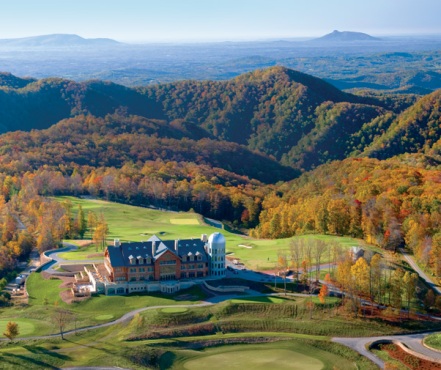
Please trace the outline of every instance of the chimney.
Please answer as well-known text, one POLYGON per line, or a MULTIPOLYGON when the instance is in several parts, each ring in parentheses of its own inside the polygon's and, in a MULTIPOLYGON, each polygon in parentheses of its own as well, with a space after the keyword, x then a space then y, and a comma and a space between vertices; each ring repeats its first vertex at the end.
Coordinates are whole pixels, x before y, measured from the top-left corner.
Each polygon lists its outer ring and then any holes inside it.
POLYGON ((152 241, 152 254, 153 258, 156 253, 156 241, 152 241))
POLYGON ((176 254, 178 254, 179 240, 178 238, 176 241, 175 239, 174 248, 176 252, 176 254))
POLYGON ((206 242, 204 243, 208 242, 207 234, 202 234, 201 237, 201 241, 206 242))
POLYGON ((121 244, 119 239, 114 239, 114 246, 116 247, 120 247, 121 244))

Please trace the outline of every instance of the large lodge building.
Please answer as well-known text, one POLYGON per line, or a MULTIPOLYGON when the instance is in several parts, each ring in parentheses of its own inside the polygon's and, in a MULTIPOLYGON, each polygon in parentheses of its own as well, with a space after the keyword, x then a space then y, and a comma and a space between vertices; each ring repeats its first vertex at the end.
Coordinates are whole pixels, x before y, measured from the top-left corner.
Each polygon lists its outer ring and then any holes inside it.
POLYGON ((200 239, 169 240, 165 241, 153 235, 148 241, 121 243, 116 239, 113 246, 106 247, 103 265, 87 272, 95 291, 110 295, 146 291, 160 291, 170 293, 192 286, 197 282, 207 279, 217 279, 225 277, 225 238, 221 233, 217 232, 208 237, 204 233, 200 239))

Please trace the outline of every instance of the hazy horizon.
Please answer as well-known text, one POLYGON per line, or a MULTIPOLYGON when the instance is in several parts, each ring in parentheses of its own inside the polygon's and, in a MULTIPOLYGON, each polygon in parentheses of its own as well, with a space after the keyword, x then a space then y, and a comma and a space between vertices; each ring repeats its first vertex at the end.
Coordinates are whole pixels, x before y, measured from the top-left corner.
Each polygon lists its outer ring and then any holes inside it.
MULTIPOLYGON (((16 37, 4 38, 0 37, 0 41, 9 40, 16 40, 40 37, 58 35, 69 35, 78 36, 84 39, 110 39, 124 44, 133 45, 162 44, 193 44, 216 43, 264 42, 283 41, 296 41, 301 42, 315 39, 335 31, 331 30, 328 32, 320 35, 291 37, 290 36, 284 37, 270 37, 235 39, 190 39, 150 40, 122 40, 104 36, 102 37, 89 37, 76 33, 62 33, 38 34, 16 37)), ((436 37, 441 37, 441 31, 440 33, 426 34, 421 33, 421 34, 416 33, 412 34, 408 33, 398 34, 377 34, 369 33, 369 35, 379 38, 394 38, 407 37, 411 38, 436 37)), ((336 30, 340 32, 362 32, 357 30, 336 30)))
POLYGON ((104 0, 65 2, 54 0, 43 0, 36 2, 29 0, 19 0, 2 5, 2 21, 0 25, 0 39, 10 39, 52 34, 76 34, 86 38, 108 38, 127 43, 160 43, 243 41, 312 38, 322 36, 335 30, 361 32, 376 36, 416 36, 441 34, 441 25, 437 17, 441 10, 441 2, 436 0, 373 0, 368 3, 361 3, 350 0, 342 0, 331 2, 324 0, 312 0, 306 3, 287 0, 225 0, 216 3, 199 0, 165 0, 160 2, 136 0, 128 0, 123 3, 117 0, 104 0))

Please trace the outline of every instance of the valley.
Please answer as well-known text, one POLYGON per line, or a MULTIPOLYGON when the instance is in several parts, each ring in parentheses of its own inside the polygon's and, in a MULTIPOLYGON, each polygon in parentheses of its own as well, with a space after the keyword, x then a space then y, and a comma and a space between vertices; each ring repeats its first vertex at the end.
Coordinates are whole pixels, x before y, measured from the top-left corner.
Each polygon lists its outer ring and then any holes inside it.
MULTIPOLYGON (((0 332, 12 339, 0 339, 0 369, 36 369, 105 366, 132 369, 151 368, 190 369, 229 364, 231 368, 256 367, 337 369, 403 366, 402 358, 423 365, 419 342, 412 347, 412 332, 440 331, 441 300, 438 294, 441 275, 441 191, 439 50, 439 38, 359 40, 369 35, 334 32, 328 39, 199 45, 130 46, 106 40, 57 35, 19 41, 28 48, 15 63, 17 74, 0 73, 0 291, 15 280, 32 251, 43 253, 65 246, 76 246, 56 252, 58 262, 29 274, 25 293, 7 290, 0 293, 0 332), (163 241, 198 240, 219 231, 226 239, 226 278, 219 281, 204 278, 188 289, 172 293, 136 291, 118 296, 91 291, 80 298, 71 293, 79 271, 98 271, 94 265, 102 263, 106 248, 116 240, 135 243, 159 236, 163 241), (395 343, 377 346, 376 342, 397 334, 414 352, 401 353, 395 343), (21 72, 27 58, 37 61, 26 73, 21 72), (64 68, 58 60, 72 55, 71 63, 64 68), (221 291, 245 286, 245 293, 221 291), (148 56, 152 58, 142 68, 138 65, 148 56), (363 346, 375 341, 371 353, 363 346), (15 335, 10 323, 19 325, 15 335), (348 338, 358 338, 354 346, 348 338)), ((7 50, 0 60, 0 67, 14 72, 7 53, 17 53, 15 41, 0 42, 0 48, 7 50)), ((426 339, 436 347, 438 333, 426 339)), ((428 350, 435 361, 440 357, 428 350)))

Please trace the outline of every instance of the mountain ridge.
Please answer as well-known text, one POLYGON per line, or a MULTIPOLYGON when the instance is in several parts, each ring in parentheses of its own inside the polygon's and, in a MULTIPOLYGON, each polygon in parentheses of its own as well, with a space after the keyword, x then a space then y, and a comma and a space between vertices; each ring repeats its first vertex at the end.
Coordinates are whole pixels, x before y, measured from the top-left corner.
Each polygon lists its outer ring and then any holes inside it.
POLYGON ((75 34, 49 34, 47 35, 43 35, 20 38, 4 39, 0 39, 0 47, 68 47, 107 46, 114 46, 121 45, 121 43, 115 40, 108 38, 84 38, 75 34))
POLYGON ((341 31, 335 30, 330 33, 315 39, 312 41, 319 42, 346 42, 367 41, 381 41, 381 39, 372 36, 365 33, 360 32, 348 31, 341 31))
MULTIPOLYGON (((389 128, 402 111, 412 105, 414 100, 403 96, 381 98, 371 95, 355 95, 344 92, 318 78, 280 66, 276 66, 247 73, 226 81, 186 81, 135 88, 130 88, 110 82, 95 80, 80 83, 60 78, 44 79, 27 83, 24 87, 14 88, 11 75, 0 89, 0 131, 6 132, 20 130, 46 129, 64 119, 81 115, 104 117, 115 112, 129 116, 139 116, 149 120, 158 120, 164 123, 157 127, 158 134, 174 138, 176 133, 173 129, 179 127, 180 139, 185 137, 192 140, 208 139, 235 143, 263 153, 284 165, 302 171, 306 171, 333 160, 339 160, 362 153, 383 134, 388 132, 389 128)), ((154 130, 149 130, 149 135, 155 135, 154 130)))

